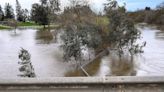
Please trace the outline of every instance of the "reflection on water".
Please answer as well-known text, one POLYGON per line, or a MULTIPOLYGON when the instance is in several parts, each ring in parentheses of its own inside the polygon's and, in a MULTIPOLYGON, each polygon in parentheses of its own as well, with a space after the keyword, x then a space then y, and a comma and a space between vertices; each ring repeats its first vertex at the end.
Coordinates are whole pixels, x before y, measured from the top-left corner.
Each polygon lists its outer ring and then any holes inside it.
POLYGON ((134 61, 134 56, 123 55, 120 57, 117 55, 111 55, 110 58, 110 63, 109 67, 110 65, 111 75, 118 76, 126 76, 124 75, 128 76, 126 75, 130 76, 134 76, 135 74, 135 69, 134 71, 135 67, 134 63, 133 59, 134 61))
POLYGON ((142 34, 142 38, 141 42, 144 41, 148 42, 146 47, 144 47, 144 53, 140 55, 136 56, 135 55, 132 59, 131 56, 124 56, 119 60, 118 56, 112 54, 106 57, 102 58, 101 66, 98 73, 98 76, 125 76, 129 75, 134 76, 157 76, 164 75, 164 39, 164 32, 154 29, 156 27, 149 28, 151 27, 140 27, 137 29, 141 30, 142 34))
POLYGON ((36 32, 36 39, 39 40, 38 43, 48 44, 53 40, 53 36, 50 30, 42 31, 40 31, 40 30, 36 32))
MULTIPOLYGON (((17 29, 15 33, 13 30, 8 31, 6 30, 0 31, 0 78, 18 78, 17 75, 19 74, 18 53, 20 49, 20 47, 27 49, 30 53, 32 57, 31 56, 31 61, 33 64, 37 77, 54 77, 75 76, 84 76, 83 72, 80 70, 76 70, 76 67, 69 63, 63 62, 62 56, 63 52, 62 51, 59 47, 60 47, 60 38, 57 42, 55 38, 59 38, 55 30, 46 30, 42 31, 38 29, 17 29)), ((144 53, 140 55, 132 57, 127 55, 122 56, 120 60, 117 55, 113 54, 111 54, 102 58, 96 60, 85 67, 85 70, 92 76, 147 76, 153 76, 164 75, 164 32, 162 32, 153 28, 153 29, 149 27, 144 27, 143 25, 142 29, 140 26, 139 28, 142 32, 143 41, 147 41, 147 45, 144 49, 144 53)))
POLYGON ((164 31, 159 31, 155 33, 156 40, 157 39, 159 39, 164 40, 164 31))
MULTIPOLYGON (((96 76, 98 70, 99 70, 101 59, 99 59, 101 58, 97 59, 92 63, 89 64, 85 67, 84 68, 90 76, 96 76)), ((80 69, 76 69, 76 67, 75 67, 64 75, 67 77, 80 76, 86 77, 84 76, 86 76, 82 70, 80 69)))
MULTIPOLYGON (((69 65, 68 67, 67 63, 62 62, 62 51, 59 49, 60 43, 52 43, 48 44, 44 41, 44 43, 42 39, 46 39, 48 33, 49 36, 50 34, 50 32, 38 32, 40 30, 34 29, 27 29, 21 30, 17 29, 16 34, 16 36, 14 32, 15 31, 4 31, 6 30, 0 31, 0 78, 17 78, 18 73, 19 75, 18 53, 21 47, 22 47, 28 50, 31 55, 31 61, 33 64, 37 77, 52 77, 56 76, 57 77, 62 76, 60 77, 64 76, 65 73, 68 69, 69 71, 69 65), (38 35, 42 38, 40 39, 36 39, 38 35), (43 42, 43 43, 39 43, 37 42, 43 42), (44 44, 45 42, 46 44, 44 44), (43 35, 45 36, 42 36, 43 35)), ((49 43, 49 40, 48 41, 49 43)))

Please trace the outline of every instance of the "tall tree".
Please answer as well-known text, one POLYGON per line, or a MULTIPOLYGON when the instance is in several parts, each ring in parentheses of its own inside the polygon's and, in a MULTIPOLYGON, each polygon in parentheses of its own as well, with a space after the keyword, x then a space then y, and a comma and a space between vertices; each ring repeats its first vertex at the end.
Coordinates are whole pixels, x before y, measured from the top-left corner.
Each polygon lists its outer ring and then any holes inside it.
POLYGON ((25 21, 29 20, 29 11, 26 9, 22 9, 23 21, 23 22, 27 22, 25 21))
POLYGON ((49 6, 51 10, 52 13, 55 13, 56 11, 60 11, 60 1, 58 0, 49 0, 49 6))
POLYGON ((0 4, 0 21, 3 21, 4 17, 4 13, 0 4))
POLYGON ((23 21, 23 12, 21 8, 21 6, 18 0, 16 0, 16 16, 18 21, 23 21))
POLYGON ((42 4, 43 5, 40 5, 36 3, 32 5, 31 15, 31 19, 37 23, 41 25, 45 25, 43 26, 46 27, 44 26, 49 24, 48 13, 49 15, 48 7, 46 7, 46 6, 42 4))
POLYGON ((9 3, 6 3, 5 7, 4 10, 5 8, 5 13, 4 14, 6 19, 13 19, 15 17, 14 13, 14 9, 12 7, 9 3))
POLYGON ((38 3, 34 3, 33 5, 32 3, 31 16, 31 20, 36 21, 34 22, 38 23, 39 17, 39 11, 38 13, 40 5, 38 3))
POLYGON ((46 6, 48 1, 46 0, 40 0, 42 6, 46 6))
POLYGON ((61 37, 63 41, 62 48, 64 52, 63 55, 64 60, 67 61, 67 62, 72 60, 73 59, 78 63, 76 64, 81 64, 84 62, 80 62, 84 60, 83 56, 83 52, 81 52, 85 49, 81 47, 83 47, 95 49, 98 48, 99 44, 101 44, 102 40, 100 35, 99 27, 95 25, 95 21, 92 20, 94 15, 93 15, 89 6, 84 3, 85 0, 79 3, 79 1, 75 0, 70 0, 71 6, 64 10, 63 25, 65 26, 64 29, 65 32, 61 37))
POLYGON ((127 50, 132 54, 139 53, 137 52, 142 52, 139 45, 137 43, 136 45, 136 40, 140 38, 140 31, 135 28, 133 21, 128 18, 126 13, 126 9, 123 7, 118 6, 118 4, 116 0, 108 0, 108 3, 107 3, 105 8, 106 14, 109 19, 109 34, 108 36, 110 47, 111 48, 117 49, 119 52, 119 54, 123 53, 126 49, 127 50))
POLYGON ((57 18, 57 14, 60 10, 60 1, 58 0, 49 0, 48 3, 48 11, 49 9, 48 13, 49 11, 48 17, 50 22, 52 22, 56 21, 57 18))

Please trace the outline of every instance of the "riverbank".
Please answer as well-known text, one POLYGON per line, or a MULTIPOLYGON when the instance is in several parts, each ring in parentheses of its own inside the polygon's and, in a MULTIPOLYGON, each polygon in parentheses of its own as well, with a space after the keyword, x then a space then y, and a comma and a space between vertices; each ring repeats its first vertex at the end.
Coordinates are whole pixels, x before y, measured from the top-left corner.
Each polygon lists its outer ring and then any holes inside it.
POLYGON ((12 29, 12 27, 8 26, 0 25, 0 30, 7 29, 12 29))
POLYGON ((2 23, 0 25, 0 30, 7 29, 14 29, 15 27, 19 27, 17 28, 22 27, 34 27, 32 26, 36 27, 37 25, 37 27, 41 26, 37 24, 32 22, 17 22, 11 23, 13 22, 2 21, 2 23))
POLYGON ((17 25, 20 26, 39 26, 39 25, 33 22, 18 22, 17 25))
MULTIPOLYGON (((16 28, 44 28, 44 26, 43 25, 39 25, 35 23, 29 22, 20 22, 18 23, 16 28)), ((11 29, 15 29, 15 27, 4 25, 0 25, 0 30, 11 29)), ((47 29, 58 28, 59 26, 60 25, 52 24, 50 25, 46 25, 45 28, 47 29)))

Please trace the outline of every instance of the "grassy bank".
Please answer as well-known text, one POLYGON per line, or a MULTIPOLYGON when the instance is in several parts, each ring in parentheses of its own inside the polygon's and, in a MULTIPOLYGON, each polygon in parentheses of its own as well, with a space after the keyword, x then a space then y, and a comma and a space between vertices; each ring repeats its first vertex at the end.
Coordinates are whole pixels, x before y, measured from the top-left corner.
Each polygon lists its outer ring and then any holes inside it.
POLYGON ((18 22, 17 26, 39 26, 39 25, 33 22, 18 22))
MULTIPOLYGON (((39 27, 41 26, 37 24, 32 22, 17 22, 17 27, 39 27)), ((1 25, 0 26, 1 31, 3 29, 10 29, 15 28, 11 26, 1 25)))
POLYGON ((7 29, 11 29, 12 27, 1 25, 0 26, 0 30, 7 29))
MULTIPOLYGON (((17 22, 16 26, 17 24, 17 28, 44 28, 44 26, 42 25, 37 24, 33 22, 17 22)), ((50 25, 46 25, 45 27, 46 29, 59 28, 60 26, 56 24, 52 24, 50 25)), ((15 28, 15 27, 3 25, 0 25, 0 30, 5 29, 10 29, 15 28)))

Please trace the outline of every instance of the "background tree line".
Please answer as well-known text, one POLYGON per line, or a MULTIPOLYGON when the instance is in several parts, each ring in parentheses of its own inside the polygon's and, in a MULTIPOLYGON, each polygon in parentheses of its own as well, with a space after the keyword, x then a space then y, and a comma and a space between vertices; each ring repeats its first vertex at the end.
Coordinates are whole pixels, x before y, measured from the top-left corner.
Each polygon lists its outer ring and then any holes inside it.
POLYGON ((157 6, 156 9, 152 9, 149 7, 145 7, 145 10, 139 10, 134 12, 130 12, 129 11, 128 16, 132 19, 137 23, 144 22, 150 24, 154 24, 162 26, 164 30, 164 25, 163 27, 164 23, 164 2, 163 2, 157 6))
POLYGON ((16 22, 34 22, 40 25, 48 25, 55 20, 57 15, 56 12, 60 10, 60 4, 59 0, 40 0, 40 3, 34 3, 32 6, 31 11, 30 11, 27 9, 22 9, 21 5, 18 0, 16 0, 16 13, 14 13, 14 10, 12 6, 8 3, 6 3, 5 7, 4 5, 4 9, 3 10, 0 4, 0 21, 7 21, 12 22, 10 21, 17 20, 14 22, 18 21, 16 22))

